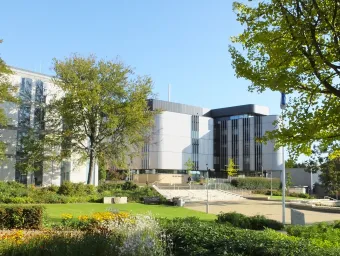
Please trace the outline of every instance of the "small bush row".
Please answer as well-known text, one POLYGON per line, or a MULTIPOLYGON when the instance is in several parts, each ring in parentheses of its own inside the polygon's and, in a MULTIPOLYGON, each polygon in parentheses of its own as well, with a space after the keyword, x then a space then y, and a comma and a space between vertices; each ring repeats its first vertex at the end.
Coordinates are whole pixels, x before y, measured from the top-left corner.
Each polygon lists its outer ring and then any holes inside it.
POLYGON ((273 189, 279 189, 281 184, 280 179, 276 178, 272 179, 272 186, 271 184, 271 179, 259 177, 247 177, 245 178, 236 178, 231 180, 231 184, 235 187, 242 189, 254 190, 261 189, 271 189, 271 185, 273 189))
MULTIPOLYGON (((309 194, 300 193, 292 192, 288 192, 287 190, 286 196, 301 198, 308 199, 314 198, 314 197, 309 195, 309 194)), ((271 195, 271 191, 266 189, 262 190, 253 190, 252 193, 255 194, 271 195)), ((273 190, 272 193, 273 196, 282 196, 282 191, 280 190, 273 190)))
POLYGON ((283 224, 279 222, 274 220, 268 219, 266 217, 259 215, 249 217, 245 215, 238 213, 234 212, 231 212, 227 213, 222 213, 217 216, 217 220, 215 220, 219 223, 230 223, 232 226, 244 229, 259 230, 263 230, 267 228, 268 228, 276 230, 281 230, 284 228, 283 224))
POLYGON ((122 184, 103 184, 97 188, 92 185, 88 185, 80 183, 76 183, 66 182, 59 187, 57 186, 53 186, 38 188, 31 186, 26 187, 25 185, 14 182, 0 182, 0 203, 10 204, 49 203, 74 203, 97 202, 102 202, 104 196, 123 196, 127 197, 129 202, 143 202, 143 197, 154 196, 158 196, 162 198, 165 203, 165 199, 161 197, 157 191, 150 187, 138 187, 136 184, 129 182, 122 184))
POLYGON ((310 256, 336 256, 340 255, 340 248, 332 247, 325 244, 314 245, 307 239, 288 236, 269 229, 259 232, 259 231, 239 229, 218 223, 210 222, 203 222, 196 218, 188 218, 186 219, 163 220, 162 225, 170 238, 172 245, 168 245, 171 249, 174 255, 178 255, 195 256, 193 255, 208 256, 213 255, 217 256, 222 255, 239 256, 243 255, 262 256, 285 256, 289 255, 310 256))
POLYGON ((39 229, 42 227, 44 210, 43 206, 2 206, 0 209, 0 229, 39 229))

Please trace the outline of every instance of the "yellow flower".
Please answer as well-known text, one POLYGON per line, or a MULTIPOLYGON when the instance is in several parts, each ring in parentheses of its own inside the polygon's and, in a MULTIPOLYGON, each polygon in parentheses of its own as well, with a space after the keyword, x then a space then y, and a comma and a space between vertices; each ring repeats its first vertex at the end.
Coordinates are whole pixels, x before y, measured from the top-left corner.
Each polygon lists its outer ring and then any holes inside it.
POLYGON ((78 218, 79 221, 88 221, 89 217, 86 215, 80 215, 78 218))
POLYGON ((71 214, 62 214, 61 216, 62 220, 69 220, 73 218, 73 215, 71 214))

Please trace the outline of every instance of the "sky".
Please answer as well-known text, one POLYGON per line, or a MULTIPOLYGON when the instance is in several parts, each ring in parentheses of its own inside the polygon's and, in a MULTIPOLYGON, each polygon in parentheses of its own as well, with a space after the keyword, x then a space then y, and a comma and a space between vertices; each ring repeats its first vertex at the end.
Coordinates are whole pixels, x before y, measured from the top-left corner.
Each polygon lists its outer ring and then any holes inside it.
POLYGON ((170 1, 152 0, 99 0, 95 1, 65 0, 52 1, 46 0, 13 0, 2 1, 0 13, 0 38, 5 41, 0 45, 0 56, 8 65, 53 75, 52 66, 52 58, 62 59, 76 53, 86 56, 93 53, 99 58, 114 60, 118 59, 135 69, 136 74, 150 76, 154 82, 154 92, 159 100, 168 100, 168 84, 171 84, 171 101, 185 104, 210 108, 217 108, 248 104, 268 105, 271 114, 280 114, 280 93, 270 91, 260 94, 247 92, 250 81, 237 78, 231 64, 231 59, 227 46, 231 44, 230 37, 240 34, 243 29, 236 20, 236 15, 232 9, 232 0, 174 0, 170 1))

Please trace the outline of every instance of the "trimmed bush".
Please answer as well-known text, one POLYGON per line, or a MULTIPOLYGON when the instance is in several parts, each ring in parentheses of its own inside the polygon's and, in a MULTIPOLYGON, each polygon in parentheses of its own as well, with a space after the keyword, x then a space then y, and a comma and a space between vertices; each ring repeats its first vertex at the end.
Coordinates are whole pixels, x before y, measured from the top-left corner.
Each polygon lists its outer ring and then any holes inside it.
MULTIPOLYGON (((232 180, 231 179, 231 184, 236 187, 242 189, 255 190, 266 189, 270 189, 271 187, 271 179, 259 177, 247 177, 245 178, 236 178, 232 180)), ((275 189, 279 189, 280 187, 280 179, 276 178, 272 178, 272 188, 275 189)))
POLYGON ((43 212, 44 208, 41 206, 2 206, 0 209, 0 229, 39 229, 42 227, 43 219, 43 212))
POLYGON ((231 212, 227 213, 222 213, 217 216, 217 220, 215 220, 219 223, 230 223, 232 226, 244 229, 261 230, 268 228, 276 230, 281 230, 284 228, 283 224, 279 222, 274 220, 268 219, 266 217, 259 215, 249 217, 245 215, 238 213, 234 212, 231 212))
POLYGON ((162 221, 162 225, 173 242, 167 245, 175 255, 181 255, 192 256, 196 255, 205 256, 235 255, 270 256, 285 256, 289 255, 310 256, 336 256, 340 255, 340 248, 329 247, 325 244, 315 245, 306 239, 288 236, 272 230, 266 230, 261 232, 250 230, 243 230, 217 223, 200 221, 198 218, 190 218, 186 219, 178 219, 162 221))
POLYGON ((121 184, 104 184, 97 189, 97 188, 92 185, 88 185, 81 183, 76 183, 66 182, 59 187, 54 186, 39 188, 32 186, 27 187, 21 184, 14 182, 0 182, 0 203, 12 204, 45 203, 75 203, 96 202, 100 203, 103 201, 103 197, 108 196, 118 196, 127 197, 129 202, 143 202, 143 197, 156 196, 161 197, 163 203, 166 201, 158 192, 151 187, 137 187, 134 183, 128 182, 121 184))

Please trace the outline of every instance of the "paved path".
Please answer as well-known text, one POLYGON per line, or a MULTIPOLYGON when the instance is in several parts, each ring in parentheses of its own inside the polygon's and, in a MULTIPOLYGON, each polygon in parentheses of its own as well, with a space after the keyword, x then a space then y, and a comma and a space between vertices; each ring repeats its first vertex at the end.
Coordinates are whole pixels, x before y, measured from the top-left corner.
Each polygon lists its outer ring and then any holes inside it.
MULTIPOLYGON (((257 215, 257 214, 266 216, 268 218, 273 219, 278 221, 282 221, 282 207, 281 202, 265 201, 245 200, 240 201, 236 201, 219 203, 213 205, 209 205, 209 213, 217 214, 221 212, 230 212, 234 211, 250 216, 257 215)), ((340 214, 336 213, 326 213, 311 211, 301 210, 305 215, 305 220, 307 224, 318 222, 331 221, 340 220, 340 214)), ((194 204, 189 204, 184 207, 195 210, 204 212, 206 211, 206 207, 205 203, 198 203, 194 204)), ((286 224, 290 224, 290 208, 286 208, 286 224)))

